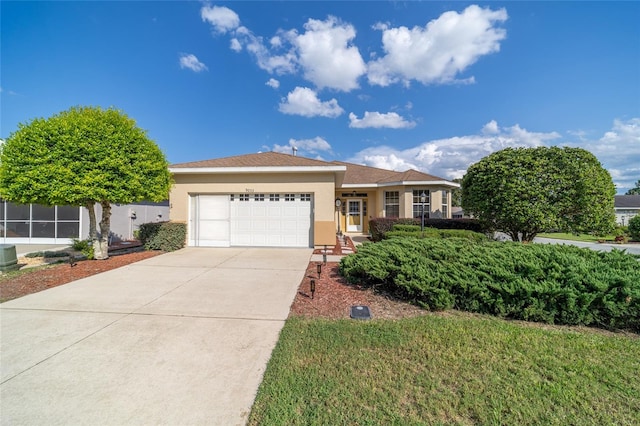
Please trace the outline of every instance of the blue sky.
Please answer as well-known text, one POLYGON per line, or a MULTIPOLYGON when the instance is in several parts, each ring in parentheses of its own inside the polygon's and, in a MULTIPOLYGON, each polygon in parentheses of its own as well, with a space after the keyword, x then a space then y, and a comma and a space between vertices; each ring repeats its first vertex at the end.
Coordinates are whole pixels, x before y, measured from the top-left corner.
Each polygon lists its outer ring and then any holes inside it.
POLYGON ((167 1, 59 2, 1 2, 0 138, 7 138, 21 123, 55 114, 76 105, 113 106, 126 112, 162 148, 171 164, 272 150, 289 153, 295 144, 299 155, 327 160, 339 160, 398 170, 412 168, 450 179, 462 176, 469 165, 502 147, 554 145, 583 147, 594 153, 611 173, 620 194, 626 192, 640 177, 640 2, 363 2, 171 2, 167 1))

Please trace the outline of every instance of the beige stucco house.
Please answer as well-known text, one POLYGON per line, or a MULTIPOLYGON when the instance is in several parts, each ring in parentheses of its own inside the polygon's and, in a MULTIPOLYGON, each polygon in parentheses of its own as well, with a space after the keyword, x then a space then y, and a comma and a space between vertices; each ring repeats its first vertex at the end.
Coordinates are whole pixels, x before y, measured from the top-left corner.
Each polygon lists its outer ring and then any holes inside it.
POLYGON ((310 247, 336 244, 335 235, 340 232, 348 234, 368 234, 368 221, 376 217, 420 217, 423 206, 420 195, 425 194, 424 212, 426 217, 451 218, 450 189, 459 187, 457 183, 413 170, 397 172, 337 161, 330 162, 273 152, 267 152, 170 165, 175 183, 170 194, 170 220, 188 223, 188 246, 249 246, 310 247))

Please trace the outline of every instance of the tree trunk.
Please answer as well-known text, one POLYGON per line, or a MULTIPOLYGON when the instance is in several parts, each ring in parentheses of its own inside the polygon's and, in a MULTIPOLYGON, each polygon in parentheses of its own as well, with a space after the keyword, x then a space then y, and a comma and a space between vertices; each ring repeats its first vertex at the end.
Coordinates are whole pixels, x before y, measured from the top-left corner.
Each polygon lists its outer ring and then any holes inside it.
POLYGON ((89 215, 89 238, 91 243, 97 240, 96 216, 95 209, 95 202, 88 202, 85 205, 88 211, 89 215))
POLYGON ((509 230, 505 232, 509 235, 514 242, 520 242, 520 236, 518 231, 517 230, 513 231, 514 230, 509 230))
POLYGON ((99 224, 100 228, 100 233, 98 237, 94 242, 94 258, 98 260, 104 260, 108 258, 108 243, 110 231, 110 225, 111 207, 110 203, 106 201, 101 202, 102 211, 102 215, 101 220, 99 224))

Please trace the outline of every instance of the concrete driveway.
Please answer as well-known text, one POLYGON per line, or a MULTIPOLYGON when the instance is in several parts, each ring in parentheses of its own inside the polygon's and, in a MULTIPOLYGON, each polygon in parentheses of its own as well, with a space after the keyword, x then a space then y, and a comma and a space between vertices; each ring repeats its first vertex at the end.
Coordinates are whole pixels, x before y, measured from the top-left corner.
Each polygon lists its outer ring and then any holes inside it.
POLYGON ((0 421, 2 425, 53 425, 57 424, 116 425, 168 424, 173 425, 243 425, 246 421, 259 384, 311 255, 311 249, 205 248, 187 248, 1 304, 0 421))

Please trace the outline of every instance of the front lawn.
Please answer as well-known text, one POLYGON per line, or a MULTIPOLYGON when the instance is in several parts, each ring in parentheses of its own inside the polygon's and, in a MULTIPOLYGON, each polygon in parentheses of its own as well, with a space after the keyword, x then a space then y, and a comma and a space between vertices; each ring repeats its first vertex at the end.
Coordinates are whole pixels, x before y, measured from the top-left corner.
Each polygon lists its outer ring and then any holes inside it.
POLYGON ((640 338, 561 328, 544 329, 489 317, 454 313, 443 315, 433 314, 405 320, 376 320, 365 322, 353 320, 327 320, 292 318, 287 321, 267 368, 249 420, 249 425, 307 425, 518 424, 566 425, 571 424, 640 424, 640 338))

